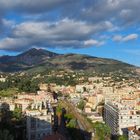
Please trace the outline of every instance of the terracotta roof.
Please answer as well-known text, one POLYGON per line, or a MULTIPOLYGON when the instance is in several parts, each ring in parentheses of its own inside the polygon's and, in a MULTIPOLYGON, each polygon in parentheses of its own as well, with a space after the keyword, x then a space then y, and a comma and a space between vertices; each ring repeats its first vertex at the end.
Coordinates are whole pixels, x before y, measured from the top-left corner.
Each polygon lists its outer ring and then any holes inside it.
POLYGON ((122 98, 122 100, 136 100, 133 98, 122 98))
POLYGON ((140 105, 140 102, 138 102, 137 105, 140 105))
POLYGON ((130 131, 135 129, 135 127, 133 125, 132 127, 128 127, 129 132, 130 131))
POLYGON ((66 138, 60 134, 58 133, 55 134, 47 136, 45 136, 43 140, 66 140, 66 138))
POLYGON ((21 99, 17 99, 18 102, 18 100, 21 101, 23 100, 24 101, 33 101, 33 99, 27 98, 23 98, 21 99))

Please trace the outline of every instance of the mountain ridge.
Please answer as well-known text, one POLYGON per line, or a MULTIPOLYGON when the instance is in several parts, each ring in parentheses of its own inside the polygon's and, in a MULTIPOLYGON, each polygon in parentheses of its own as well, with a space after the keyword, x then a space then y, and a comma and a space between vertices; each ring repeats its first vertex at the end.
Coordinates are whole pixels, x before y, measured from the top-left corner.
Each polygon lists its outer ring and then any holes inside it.
POLYGON ((91 70, 100 71, 101 69, 104 71, 110 71, 122 69, 135 69, 135 66, 129 64, 124 62, 113 59, 96 57, 82 54, 72 54, 74 53, 66 54, 59 54, 43 49, 39 49, 33 48, 15 56, 7 56, 9 55, 1 56, 0 59, 0 71, 3 72, 12 72, 25 71, 33 68, 34 69, 38 69, 38 67, 41 67, 43 69, 50 69, 48 68, 61 69, 80 70, 91 70))

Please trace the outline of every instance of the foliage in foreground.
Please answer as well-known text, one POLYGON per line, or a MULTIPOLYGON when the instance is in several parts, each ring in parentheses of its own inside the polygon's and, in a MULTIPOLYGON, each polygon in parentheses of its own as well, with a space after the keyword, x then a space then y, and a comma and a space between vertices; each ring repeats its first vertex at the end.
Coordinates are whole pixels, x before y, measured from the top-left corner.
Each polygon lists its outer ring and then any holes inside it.
POLYGON ((94 123, 93 122, 93 126, 95 134, 95 138, 99 140, 109 140, 110 138, 111 133, 110 129, 106 124, 98 122, 94 123))
POLYGON ((13 137, 7 129, 3 129, 5 130, 0 130, 0 140, 14 140, 14 138, 13 137))
POLYGON ((118 137, 120 138, 117 140, 128 140, 128 139, 126 135, 122 135, 118 137))

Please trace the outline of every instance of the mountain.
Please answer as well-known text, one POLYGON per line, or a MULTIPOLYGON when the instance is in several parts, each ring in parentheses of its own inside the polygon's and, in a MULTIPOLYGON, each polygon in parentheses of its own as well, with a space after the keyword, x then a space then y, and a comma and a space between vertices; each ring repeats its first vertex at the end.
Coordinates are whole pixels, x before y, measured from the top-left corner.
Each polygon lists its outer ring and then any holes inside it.
MULTIPOLYGON (((74 70, 78 71, 80 70, 89 71, 93 72, 94 71, 98 73, 111 72, 122 70, 125 72, 133 70, 135 70, 136 67, 132 65, 116 60, 112 59, 102 58, 85 55, 77 54, 66 54, 64 55, 60 55, 54 58, 52 58, 48 61, 52 64, 57 68, 61 69, 74 70)), ((42 68, 46 66, 42 64, 42 68)), ((45 62, 44 64, 46 64, 45 62)))
POLYGON ((108 72, 120 70, 125 70, 123 71, 130 70, 134 70, 136 67, 132 65, 119 61, 111 59, 102 58, 94 57, 86 55, 74 54, 66 54, 62 55, 42 49, 39 49, 33 48, 16 56, 4 56, 0 57, 0 71, 4 72, 8 72, 25 71, 25 70, 32 71, 36 71, 40 70, 43 71, 43 70, 51 68, 52 69, 58 69, 77 70, 85 70, 99 72, 108 72))
POLYGON ((43 63, 44 59, 45 61, 47 60, 58 55, 60 55, 46 50, 33 48, 31 49, 16 56, 1 56, 0 59, 0 71, 5 72, 12 72, 26 70, 31 68, 39 64, 43 63))
POLYGON ((26 65, 29 65, 30 66, 38 64, 43 62, 43 61, 56 56, 59 54, 57 54, 46 50, 33 48, 15 57, 16 61, 17 63, 17 61, 26 65))

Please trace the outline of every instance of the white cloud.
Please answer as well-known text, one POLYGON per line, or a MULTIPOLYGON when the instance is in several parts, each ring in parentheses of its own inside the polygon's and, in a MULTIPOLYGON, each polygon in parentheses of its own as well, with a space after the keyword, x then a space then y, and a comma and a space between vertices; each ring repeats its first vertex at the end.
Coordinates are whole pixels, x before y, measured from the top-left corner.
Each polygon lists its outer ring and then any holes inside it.
POLYGON ((11 38, 7 37, 7 38, 2 39, 0 43, 0 49, 3 50, 18 50, 16 51, 21 50, 26 49, 23 47, 27 47, 28 43, 29 45, 29 40, 26 38, 11 38))
POLYGON ((24 22, 15 26, 10 35, 10 36, 0 41, 0 49, 22 50, 25 48, 35 46, 42 47, 62 47, 64 48, 69 47, 73 47, 77 48, 92 45, 100 46, 104 44, 104 42, 102 41, 98 41, 96 42, 95 40, 91 39, 93 35, 107 30, 111 28, 112 26, 110 28, 110 23, 106 22, 104 22, 100 24, 92 24, 81 21, 79 21, 71 20, 67 18, 56 22, 39 21, 41 22, 32 21, 24 22))
POLYGON ((120 35, 115 35, 113 38, 114 41, 122 41, 122 36, 120 35))
POLYGON ((85 9, 83 10, 81 10, 81 16, 78 16, 81 18, 85 20, 91 21, 94 22, 99 22, 107 20, 111 21, 113 18, 113 23, 118 27, 123 28, 127 27, 129 25, 135 25, 140 23, 140 17, 138 13, 140 13, 140 7, 139 9, 140 1, 140 0, 132 0, 128 2, 128 0, 101 0, 97 1, 93 0, 90 0, 90 3, 88 0, 85 7, 81 9, 85 9))
POLYGON ((135 40, 138 38, 138 34, 129 34, 131 35, 123 36, 119 35, 115 35, 113 38, 114 41, 125 42, 135 40))
POLYGON ((127 41, 134 40, 138 38, 138 34, 131 34, 129 35, 124 37, 123 40, 123 41, 127 41))
POLYGON ((7 27, 14 28, 16 23, 15 22, 14 20, 1 19, 1 21, 3 25, 3 26, 7 27))
MULTIPOLYGON (((133 24, 139 26, 140 20, 140 16, 136 13, 140 13, 140 0, 132 0, 128 2, 128 0, 74 0, 14 0, 14 2, 11 0, 0 0, 0 25, 1 23, 0 32, 0 37, 4 39, 0 41, 0 49, 4 49, 4 48, 13 50, 11 46, 13 46, 14 50, 19 50, 34 45, 40 47, 40 46, 47 47, 51 46, 52 47, 83 47, 84 44, 100 46, 106 42, 101 40, 107 40, 110 38, 101 35, 105 34, 110 36, 119 30, 121 35, 121 28, 125 32, 127 26, 133 24), (11 18, 15 19, 16 23, 12 20, 11 21, 5 18, 5 14, 6 15, 12 14, 11 18), (21 17, 18 20, 17 17, 21 17), (26 39, 26 43, 24 42, 26 39)), ((131 34, 126 36, 118 35, 114 36, 113 41, 126 42, 130 40, 134 40, 138 38, 138 34, 131 34)), ((130 28, 135 26, 129 26, 130 28)))
POLYGON ((84 45, 89 46, 100 46, 105 44, 105 42, 104 41, 100 41, 91 39, 89 40, 84 41, 84 45))

